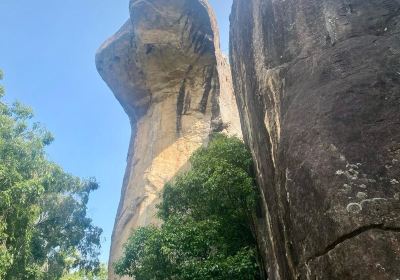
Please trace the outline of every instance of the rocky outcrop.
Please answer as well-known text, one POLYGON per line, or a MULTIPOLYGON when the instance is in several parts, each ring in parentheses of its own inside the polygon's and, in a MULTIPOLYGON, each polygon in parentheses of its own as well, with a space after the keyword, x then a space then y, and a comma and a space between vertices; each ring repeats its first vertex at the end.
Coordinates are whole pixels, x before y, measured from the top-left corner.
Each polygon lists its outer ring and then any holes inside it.
POLYGON ((234 0, 231 22, 231 66, 245 141, 250 145, 256 164, 259 185, 262 193, 261 200, 262 209, 258 216, 258 237, 270 279, 398 279, 400 275, 400 8, 400 0, 234 0))
POLYGON ((237 108, 233 94, 229 65, 219 49, 219 39, 214 16, 206 1, 198 0, 132 0, 130 4, 130 20, 112 37, 102 45, 97 54, 96 61, 98 70, 124 108, 130 119, 132 126, 132 137, 128 157, 127 168, 113 234, 110 261, 109 279, 118 279, 113 273, 111 264, 122 255, 123 246, 133 229, 153 223, 157 223, 155 206, 159 200, 159 195, 165 183, 173 178, 178 172, 186 167, 189 158, 194 151, 207 142, 210 134, 215 131, 224 131, 230 134, 241 134, 237 108))

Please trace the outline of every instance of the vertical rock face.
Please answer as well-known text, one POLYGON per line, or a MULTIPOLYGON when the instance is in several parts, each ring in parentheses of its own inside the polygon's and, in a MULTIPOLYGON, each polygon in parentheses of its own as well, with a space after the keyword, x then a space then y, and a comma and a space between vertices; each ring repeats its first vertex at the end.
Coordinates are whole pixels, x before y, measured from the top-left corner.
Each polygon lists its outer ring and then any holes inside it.
POLYGON ((136 227, 158 222, 155 216, 159 195, 165 183, 173 178, 178 172, 186 167, 189 158, 194 151, 207 142, 210 134, 215 131, 224 131, 230 134, 241 134, 237 108, 233 94, 229 65, 219 49, 219 41, 215 19, 206 1, 198 0, 131 0, 130 5, 130 20, 112 37, 101 46, 96 57, 97 70, 110 87, 130 118, 132 127, 132 137, 128 157, 127 168, 113 234, 110 256, 110 272, 109 279, 118 279, 113 273, 111 265, 122 255, 123 245, 136 227))
POLYGON ((234 0, 231 22, 231 63, 244 137, 251 148, 256 164, 263 208, 258 217, 259 241, 266 261, 270 279, 397 279, 400 275, 400 0, 234 0))

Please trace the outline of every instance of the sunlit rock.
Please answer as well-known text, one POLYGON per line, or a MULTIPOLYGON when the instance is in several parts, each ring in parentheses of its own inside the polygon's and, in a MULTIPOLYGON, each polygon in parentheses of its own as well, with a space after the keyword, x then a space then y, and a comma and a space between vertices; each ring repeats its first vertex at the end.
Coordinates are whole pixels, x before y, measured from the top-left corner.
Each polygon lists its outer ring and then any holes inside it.
POLYGON ((127 167, 112 239, 109 279, 120 279, 113 274, 111 264, 122 255, 123 246, 133 229, 158 222, 155 207, 159 200, 160 193, 165 183, 173 178, 178 172, 187 168, 189 158, 193 152, 207 142, 211 133, 220 131, 233 135, 241 135, 238 111, 232 91, 232 83, 229 65, 220 50, 218 33, 215 17, 207 2, 198 0, 133 0, 130 4, 130 19, 117 33, 103 44, 97 53, 96 62, 99 73, 110 87, 128 115, 132 126, 132 135, 127 162, 127 167))

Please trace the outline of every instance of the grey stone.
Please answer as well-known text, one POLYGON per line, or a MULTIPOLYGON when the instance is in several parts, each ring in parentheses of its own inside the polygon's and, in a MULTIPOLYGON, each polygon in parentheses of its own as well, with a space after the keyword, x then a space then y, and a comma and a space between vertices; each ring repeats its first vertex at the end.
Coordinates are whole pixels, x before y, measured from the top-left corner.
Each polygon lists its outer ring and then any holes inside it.
POLYGON ((261 209, 257 219, 258 239, 270 279, 397 279, 400 273, 400 205, 398 200, 400 169, 397 163, 400 159, 400 23, 400 0, 234 0, 231 18, 231 39, 230 56, 235 91, 240 113, 244 138, 252 150, 256 165, 256 171, 261 193, 261 209), (364 188, 370 198, 360 201, 356 194, 364 188))

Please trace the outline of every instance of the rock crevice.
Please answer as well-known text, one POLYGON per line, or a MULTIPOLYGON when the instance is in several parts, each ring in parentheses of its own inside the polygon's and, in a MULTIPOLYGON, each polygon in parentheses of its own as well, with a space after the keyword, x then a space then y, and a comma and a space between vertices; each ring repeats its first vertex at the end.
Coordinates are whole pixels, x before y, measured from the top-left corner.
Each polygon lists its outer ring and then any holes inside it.
POLYGON ((325 255, 329 254, 329 252, 333 250, 338 246, 341 244, 345 243, 345 242, 369 231, 374 230, 380 230, 384 231, 395 232, 395 233, 400 232, 400 227, 390 227, 386 226, 383 224, 373 224, 371 225, 367 225, 359 228, 347 234, 342 236, 333 242, 324 249, 324 251, 318 253, 313 256, 309 257, 306 262, 307 263, 325 255))
MULTIPOLYGON (((394 279, 400 275, 400 145, 400 67, 400 0, 234 0, 231 18, 230 67, 220 50, 215 18, 207 2, 203 0, 130 0, 130 20, 99 49, 96 61, 98 70, 126 111, 132 123, 132 135, 125 178, 112 241, 110 264, 121 256, 123 245, 134 228, 158 222, 155 218, 155 207, 164 183, 186 168, 190 155, 208 140, 210 133, 220 131, 243 136, 253 155, 257 180, 260 190, 260 207, 256 219, 256 233, 267 276, 272 280, 325 279, 394 279), (236 98, 233 94, 232 75, 236 98)), ((110 279, 117 279, 111 268, 110 279)))

